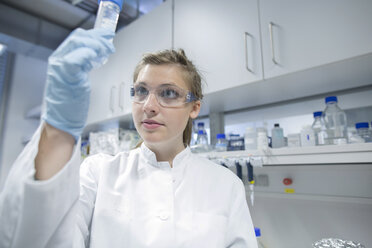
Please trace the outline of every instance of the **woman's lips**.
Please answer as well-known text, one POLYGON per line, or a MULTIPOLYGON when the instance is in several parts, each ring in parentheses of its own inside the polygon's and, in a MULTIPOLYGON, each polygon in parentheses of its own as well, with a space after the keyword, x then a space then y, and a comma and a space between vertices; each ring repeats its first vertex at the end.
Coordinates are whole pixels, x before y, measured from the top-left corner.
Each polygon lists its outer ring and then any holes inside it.
POLYGON ((142 125, 147 129, 155 129, 161 126, 163 126, 163 124, 161 124, 155 121, 151 120, 144 120, 143 122, 142 120, 142 125))

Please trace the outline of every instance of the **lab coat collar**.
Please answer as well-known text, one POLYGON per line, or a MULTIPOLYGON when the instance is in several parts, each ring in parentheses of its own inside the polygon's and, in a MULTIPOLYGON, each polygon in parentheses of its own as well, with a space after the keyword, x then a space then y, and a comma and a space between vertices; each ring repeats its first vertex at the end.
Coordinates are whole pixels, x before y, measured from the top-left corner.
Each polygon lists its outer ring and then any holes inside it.
MULTIPOLYGON (((140 153, 145 162, 151 165, 159 168, 170 167, 168 162, 159 162, 156 160, 156 156, 154 152, 149 149, 144 143, 142 143, 140 149, 140 153)), ((188 145, 186 148, 176 155, 173 161, 173 168, 175 168, 179 167, 183 160, 187 158, 187 157, 191 155, 191 151, 188 145)))

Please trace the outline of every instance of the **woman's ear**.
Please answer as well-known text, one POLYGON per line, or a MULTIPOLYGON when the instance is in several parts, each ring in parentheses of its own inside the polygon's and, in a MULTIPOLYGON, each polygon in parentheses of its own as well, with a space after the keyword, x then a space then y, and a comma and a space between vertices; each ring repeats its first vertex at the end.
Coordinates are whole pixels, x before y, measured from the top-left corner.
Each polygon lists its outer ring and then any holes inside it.
POLYGON ((189 116, 190 116, 191 119, 195 119, 198 115, 200 111, 201 106, 201 102, 199 100, 194 102, 193 101, 192 109, 189 116))

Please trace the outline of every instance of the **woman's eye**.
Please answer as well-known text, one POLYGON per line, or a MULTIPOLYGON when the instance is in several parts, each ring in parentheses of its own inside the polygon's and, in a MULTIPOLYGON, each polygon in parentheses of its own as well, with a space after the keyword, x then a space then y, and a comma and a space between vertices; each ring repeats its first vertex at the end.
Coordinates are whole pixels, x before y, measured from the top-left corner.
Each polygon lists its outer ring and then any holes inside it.
POLYGON ((172 89, 163 89, 165 90, 161 91, 161 97, 168 98, 172 98, 174 99, 179 97, 180 95, 176 90, 172 89))
POLYGON ((135 94, 138 95, 146 95, 148 94, 148 90, 146 88, 142 86, 139 86, 135 88, 135 94))

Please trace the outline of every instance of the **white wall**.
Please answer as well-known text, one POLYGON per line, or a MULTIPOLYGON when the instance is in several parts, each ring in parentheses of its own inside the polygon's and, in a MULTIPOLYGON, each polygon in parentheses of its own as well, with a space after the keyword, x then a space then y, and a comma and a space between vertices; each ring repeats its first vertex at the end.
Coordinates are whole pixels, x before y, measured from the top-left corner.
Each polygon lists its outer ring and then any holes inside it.
POLYGON ((6 110, 4 128, 4 136, 0 147, 2 155, 0 159, 0 190, 11 166, 17 156, 22 150, 24 146, 22 143, 24 137, 30 135, 38 126, 39 120, 35 119, 25 119, 26 112, 32 108, 42 103, 42 99, 46 77, 47 61, 37 59, 18 54, 16 53, 14 65, 11 75, 11 82, 9 96, 6 110))

